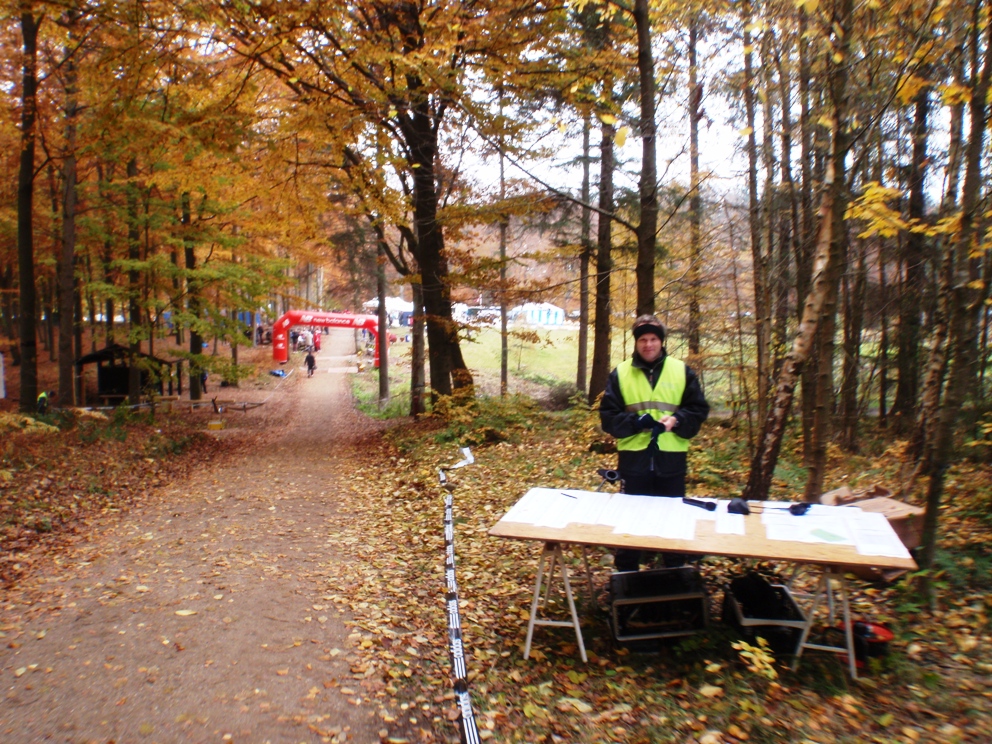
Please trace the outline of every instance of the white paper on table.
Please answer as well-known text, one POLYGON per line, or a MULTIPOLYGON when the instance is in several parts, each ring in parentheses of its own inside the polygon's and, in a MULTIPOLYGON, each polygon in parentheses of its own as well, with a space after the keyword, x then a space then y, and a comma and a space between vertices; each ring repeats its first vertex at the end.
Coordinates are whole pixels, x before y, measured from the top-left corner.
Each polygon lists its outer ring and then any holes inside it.
POLYGON ((638 495, 623 494, 618 496, 612 503, 613 507, 608 514, 603 515, 603 522, 614 527, 614 533, 623 534, 645 534, 640 529, 646 522, 644 515, 650 508, 655 499, 654 497, 638 495))
POLYGON ((545 493, 541 495, 545 506, 538 519, 534 522, 534 526, 542 526, 557 529, 562 529, 575 520, 575 513, 580 510, 579 505, 580 501, 578 497, 556 489, 544 489, 545 493))
POLYGON ((762 521, 765 525, 766 537, 772 540, 782 540, 812 543, 843 545, 855 545, 854 534, 849 526, 841 507, 828 507, 817 504, 820 508, 813 507, 803 515, 793 515, 786 509, 766 509, 762 515, 762 521))
POLYGON ((690 510, 696 509, 683 504, 679 498, 633 495, 625 495, 614 500, 615 525, 614 533, 668 539, 691 540, 695 537, 695 516, 690 510))
POLYGON ((565 489, 563 493, 574 497, 569 516, 569 523, 595 525, 599 523, 603 511, 609 508, 613 494, 609 493, 569 489, 565 489))
POLYGON ((549 489, 537 488, 532 488, 524 494, 502 518, 502 521, 533 525, 546 508, 545 495, 549 489))
POLYGON ((545 526, 555 528, 562 528, 568 524, 572 510, 577 499, 566 496, 561 490, 544 488, 532 488, 502 518, 507 521, 538 526, 545 526))
POLYGON ((728 509, 730 502, 725 500, 717 501, 718 506, 714 513, 716 521, 715 530, 717 534, 722 534, 745 535, 745 520, 743 514, 738 514, 730 513, 728 509))
POLYGON ((854 532, 856 548, 859 554, 863 555, 899 558, 911 558, 910 554, 891 526, 884 514, 871 512, 858 511, 848 515, 848 521, 854 532))

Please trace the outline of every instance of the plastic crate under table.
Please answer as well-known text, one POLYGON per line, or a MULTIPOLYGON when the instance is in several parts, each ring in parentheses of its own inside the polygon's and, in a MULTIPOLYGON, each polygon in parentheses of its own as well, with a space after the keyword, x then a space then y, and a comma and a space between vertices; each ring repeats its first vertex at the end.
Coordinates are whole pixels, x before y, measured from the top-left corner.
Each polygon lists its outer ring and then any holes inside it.
POLYGON ((619 641, 633 641, 690 635, 704 629, 708 623, 707 599, 701 576, 695 568, 672 568, 615 573, 610 577, 611 621, 615 639, 619 641))

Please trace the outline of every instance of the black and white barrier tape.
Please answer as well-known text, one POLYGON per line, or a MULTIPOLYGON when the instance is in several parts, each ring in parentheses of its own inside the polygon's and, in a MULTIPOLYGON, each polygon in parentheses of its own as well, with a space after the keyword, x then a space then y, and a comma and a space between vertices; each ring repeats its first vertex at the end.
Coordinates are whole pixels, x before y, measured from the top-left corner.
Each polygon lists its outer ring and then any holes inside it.
MULTIPOLYGON (((468 687, 467 670, 461 626, 455 564, 453 509, 453 496, 450 490, 445 497, 444 525, 445 543, 445 564, 446 608, 449 639, 449 654, 452 666, 453 684, 460 715, 461 744, 480 744, 481 741, 475 719, 468 687)), ((462 449, 465 459, 453 466, 439 470, 439 478, 442 486, 449 487, 445 471, 470 464, 474 461, 469 449, 462 449)))

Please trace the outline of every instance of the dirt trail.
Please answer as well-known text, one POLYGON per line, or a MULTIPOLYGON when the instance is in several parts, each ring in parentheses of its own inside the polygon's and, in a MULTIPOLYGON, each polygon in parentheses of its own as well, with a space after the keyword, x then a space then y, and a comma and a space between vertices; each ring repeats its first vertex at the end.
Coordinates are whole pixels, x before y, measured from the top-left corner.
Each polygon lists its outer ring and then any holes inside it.
MULTIPOLYGON (((287 424, 271 444, 248 456, 203 469, 189 481, 166 486, 155 502, 133 510, 61 558, 46 583, 56 599, 44 612, 7 602, 3 609, 4 638, 0 653, 0 739, 4 742, 299 742, 379 742, 379 726, 372 710, 349 701, 351 651, 356 641, 333 598, 347 592, 349 550, 336 490, 347 476, 354 446, 371 426, 352 411, 345 352, 351 348, 351 331, 332 331, 325 341, 313 379, 298 368, 273 391, 253 391, 255 399, 267 398, 266 414, 284 412, 287 424)), ((220 397, 251 398, 251 392, 224 391, 220 397)))

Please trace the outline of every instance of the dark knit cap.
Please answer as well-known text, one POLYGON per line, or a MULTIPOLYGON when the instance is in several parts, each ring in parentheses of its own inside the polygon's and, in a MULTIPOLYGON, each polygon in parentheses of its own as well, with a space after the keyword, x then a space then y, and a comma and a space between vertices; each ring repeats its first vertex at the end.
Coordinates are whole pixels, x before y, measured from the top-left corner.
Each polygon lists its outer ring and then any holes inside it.
POLYGON ((635 340, 648 333, 654 334, 664 343, 666 335, 663 325, 659 322, 642 322, 634 327, 632 331, 635 340))

